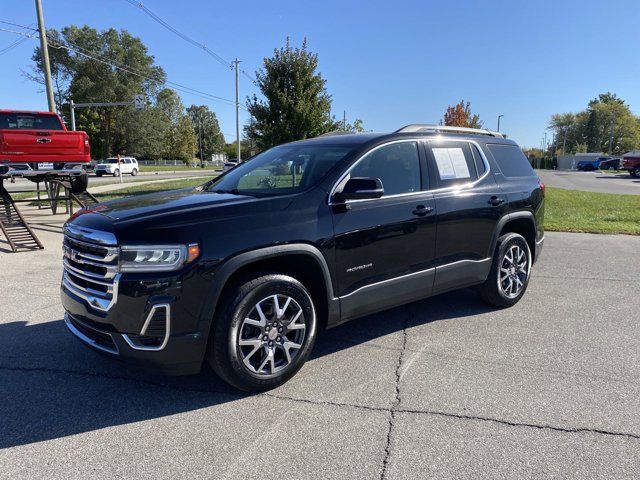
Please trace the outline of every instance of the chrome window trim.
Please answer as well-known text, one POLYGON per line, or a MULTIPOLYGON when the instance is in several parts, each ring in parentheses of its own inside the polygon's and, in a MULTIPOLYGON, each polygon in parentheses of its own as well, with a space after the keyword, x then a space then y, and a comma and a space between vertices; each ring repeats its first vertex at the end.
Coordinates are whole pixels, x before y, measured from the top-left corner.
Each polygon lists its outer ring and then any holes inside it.
MULTIPOLYGON (((419 149, 419 143, 425 138, 412 138, 414 137, 395 140, 381 144, 367 151, 359 158, 342 174, 337 182, 335 182, 330 192, 328 199, 328 206, 334 205, 343 204, 364 202, 395 198, 426 193, 428 190, 420 190, 416 192, 410 192, 385 196, 375 199, 369 199, 347 200, 344 202, 332 202, 332 199, 338 186, 362 160, 375 151, 383 147, 399 143, 416 143, 417 148, 419 149)), ((419 166, 422 170, 422 165, 419 166)), ((420 154, 418 150, 418 156, 420 154)))
MULTIPOLYGON (((382 200, 429 193, 437 193, 449 191, 456 191, 470 188, 474 186, 485 179, 491 172, 490 164, 484 152, 478 142, 469 139, 459 138, 451 138, 437 136, 433 137, 424 137, 401 139, 381 144, 366 152, 344 173, 340 177, 334 184, 329 194, 328 201, 329 206, 363 202, 370 202, 382 200), (448 187, 444 187, 433 189, 426 189, 415 192, 411 192, 386 196, 375 199, 346 200, 345 202, 332 202, 334 196, 337 188, 344 179, 357 165, 361 161, 369 154, 379 148, 396 143, 409 142, 420 142, 425 140, 428 144, 433 141, 438 142, 465 142, 475 146, 478 150, 485 166, 485 172, 474 181, 448 187)), ((426 145, 430 148, 432 146, 426 145)))
MULTIPOLYGON (((87 336, 79 330, 71 323, 69 314, 65 312, 64 317, 65 324, 70 331, 79 339, 83 342, 97 349, 110 354, 119 354, 116 343, 114 341, 115 350, 103 346, 99 344, 92 339, 87 336)), ((110 336, 113 340, 112 334, 108 332, 100 332, 110 336)))
POLYGON ((127 334, 122 334, 123 338, 132 349, 142 351, 160 351, 164 349, 168 342, 170 334, 170 322, 171 324, 170 304, 164 303, 153 305, 144 323, 139 335, 144 335, 157 309, 161 308, 165 308, 165 335, 162 343, 158 346, 145 346, 136 344, 127 334))

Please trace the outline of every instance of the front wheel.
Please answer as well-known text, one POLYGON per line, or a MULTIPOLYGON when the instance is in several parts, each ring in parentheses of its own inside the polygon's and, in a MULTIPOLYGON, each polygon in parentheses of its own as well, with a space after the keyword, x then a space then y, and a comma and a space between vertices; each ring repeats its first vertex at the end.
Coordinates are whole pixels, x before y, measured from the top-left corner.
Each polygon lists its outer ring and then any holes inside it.
POLYGON ((307 289, 297 280, 289 276, 278 274, 269 274, 246 279, 228 290, 216 309, 208 358, 211 367, 222 379, 238 389, 249 392, 265 391, 282 385, 297 373, 309 356, 315 342, 317 321, 313 301, 307 289))
POLYGON ((531 251, 524 237, 516 233, 509 233, 499 238, 497 244, 492 265, 489 276, 481 288, 481 295, 486 302, 492 305, 503 308, 515 305, 523 297, 528 285, 532 260, 531 251))
POLYGON ((119 176, 120 171, 118 170, 120 169, 116 169, 115 171, 114 169, 113 176, 115 177, 119 176))

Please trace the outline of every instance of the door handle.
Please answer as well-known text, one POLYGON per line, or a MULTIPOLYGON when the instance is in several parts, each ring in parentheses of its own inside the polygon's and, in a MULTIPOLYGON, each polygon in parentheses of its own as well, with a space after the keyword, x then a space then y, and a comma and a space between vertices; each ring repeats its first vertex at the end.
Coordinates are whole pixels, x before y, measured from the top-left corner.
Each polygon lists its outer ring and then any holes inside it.
POLYGON ((433 208, 429 206, 421 205, 419 205, 411 212, 415 215, 420 216, 424 216, 432 212, 433 208))
POLYGON ((492 196, 488 202, 490 205, 494 206, 498 206, 504 203, 506 201, 502 198, 500 198, 496 196, 492 196))

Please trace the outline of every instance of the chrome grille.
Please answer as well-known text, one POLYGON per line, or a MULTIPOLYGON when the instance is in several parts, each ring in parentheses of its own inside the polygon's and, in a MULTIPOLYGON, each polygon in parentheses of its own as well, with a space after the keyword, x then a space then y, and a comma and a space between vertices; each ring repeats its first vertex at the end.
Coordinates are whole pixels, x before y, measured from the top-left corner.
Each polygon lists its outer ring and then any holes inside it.
POLYGON ((92 307, 101 311, 108 311, 117 300, 117 292, 120 275, 118 271, 118 247, 114 236, 108 233, 80 227, 66 226, 63 244, 63 274, 62 285, 73 294, 85 300, 92 307))

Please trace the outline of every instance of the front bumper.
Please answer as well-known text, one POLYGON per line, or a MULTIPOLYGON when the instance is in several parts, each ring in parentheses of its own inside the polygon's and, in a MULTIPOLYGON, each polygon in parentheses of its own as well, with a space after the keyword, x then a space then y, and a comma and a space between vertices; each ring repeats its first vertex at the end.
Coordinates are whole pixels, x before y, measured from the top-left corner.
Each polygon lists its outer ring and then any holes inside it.
POLYGON ((169 375, 193 374, 199 372, 206 352, 209 323, 199 321, 184 302, 177 299, 190 300, 189 296, 182 293, 183 280, 179 281, 121 281, 117 300, 106 312, 92 307, 87 300, 61 284, 61 298, 65 313, 65 322, 69 330, 88 347, 137 367, 169 375), (161 341, 148 345, 150 330, 159 326, 166 327, 159 333, 161 341), (152 285, 163 287, 161 292, 155 291, 152 285), (159 320, 154 328, 154 320, 159 320))

